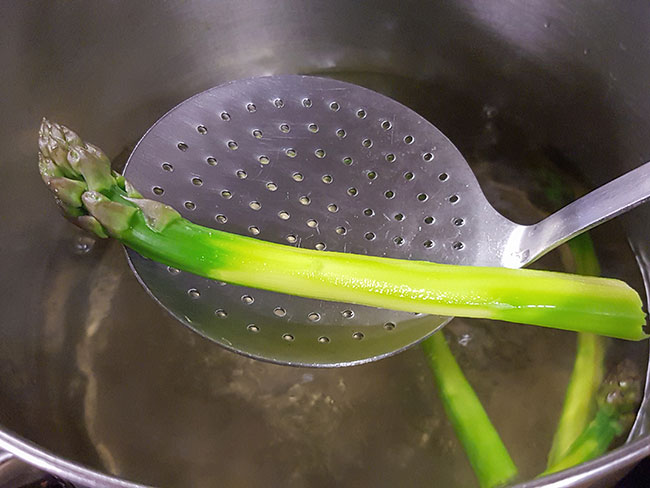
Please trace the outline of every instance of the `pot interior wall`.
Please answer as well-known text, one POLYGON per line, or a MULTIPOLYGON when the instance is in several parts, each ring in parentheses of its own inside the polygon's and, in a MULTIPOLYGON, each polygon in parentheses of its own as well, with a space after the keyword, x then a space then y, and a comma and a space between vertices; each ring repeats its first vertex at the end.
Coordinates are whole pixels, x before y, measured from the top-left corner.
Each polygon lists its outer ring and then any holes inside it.
MULTIPOLYGON (((650 158, 650 98, 648 91, 650 7, 634 4, 613 6, 603 0, 578 3, 552 2, 270 2, 5 2, 0 27, 1 91, 0 172, 4 184, 0 197, 0 276, 0 424, 62 456, 123 478, 169 486, 210 486, 217 477, 226 486, 255 486, 261 481, 292 486, 345 484, 426 486, 435 478, 444 486, 469 486, 472 473, 446 421, 419 348, 368 366, 332 371, 287 368, 250 361, 217 348, 174 322, 145 294, 129 271, 120 246, 87 238, 62 220, 36 172, 36 127, 44 114, 69 126, 122 162, 144 131, 171 107, 194 93, 234 78, 276 73, 313 73, 345 79, 376 89, 409 105, 444 131, 473 164, 493 203, 520 220, 539 218, 537 206, 513 208, 503 190, 535 177, 528 162, 543 158, 588 187, 605 181, 650 158)), ((498 324, 455 321, 450 338, 473 337, 468 346, 453 345, 525 476, 532 477, 541 470, 573 358, 572 334, 498 324)), ((642 207, 621 221, 607 224, 595 234, 605 274, 624 278, 641 291, 647 270, 650 212, 642 207)), ((626 356, 645 374, 647 344, 615 343, 611 361, 626 356)), ((648 419, 640 415, 633 435, 646 436, 648 419)), ((536 185, 521 184, 527 194, 536 195, 536 185)))

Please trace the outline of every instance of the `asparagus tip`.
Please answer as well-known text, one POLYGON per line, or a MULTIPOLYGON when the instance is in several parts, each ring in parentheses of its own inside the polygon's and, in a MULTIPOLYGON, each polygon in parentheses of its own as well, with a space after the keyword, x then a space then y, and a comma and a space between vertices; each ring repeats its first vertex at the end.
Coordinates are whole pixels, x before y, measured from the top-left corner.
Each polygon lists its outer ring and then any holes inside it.
POLYGON ((601 389, 598 402, 600 407, 610 409, 621 415, 627 414, 635 411, 641 398, 641 385, 640 376, 633 362, 626 359, 618 364, 614 372, 607 377, 601 389))
MULTIPOLYGON (((94 192, 109 190, 115 183, 110 166, 110 161, 100 149, 83 141, 76 133, 65 126, 51 121, 43 116, 39 129, 39 148, 38 159, 39 171, 42 178, 54 195, 57 203, 67 218, 76 225, 101 237, 107 237, 107 231, 114 230, 119 232, 124 225, 116 220, 117 211, 107 211, 104 205, 99 205, 99 198, 94 192), (100 218, 87 215, 90 210, 86 202, 96 201, 101 208, 100 215, 106 215, 108 228, 104 228, 100 218)), ((121 214, 129 214, 128 210, 122 210, 121 214)))

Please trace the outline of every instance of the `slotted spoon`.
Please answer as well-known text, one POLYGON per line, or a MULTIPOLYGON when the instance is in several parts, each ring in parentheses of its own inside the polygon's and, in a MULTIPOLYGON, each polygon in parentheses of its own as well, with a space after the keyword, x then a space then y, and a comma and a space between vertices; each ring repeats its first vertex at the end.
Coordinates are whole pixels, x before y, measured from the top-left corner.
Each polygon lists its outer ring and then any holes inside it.
MULTIPOLYGON (((181 103, 160 119, 141 139, 127 163, 125 175, 144 196, 160 200, 180 210, 183 216, 199 224, 293 246, 466 265, 522 267, 576 235, 638 205, 650 197, 650 162, 598 189, 533 226, 518 225, 503 217, 488 203, 464 157, 435 126, 405 106, 374 91, 339 81, 308 76, 286 75, 239 80, 207 90, 181 103)), ((367 362, 399 352, 431 334, 452 319, 302 298, 216 282, 167 267, 127 250, 132 268, 153 297, 182 323, 227 348, 252 357, 284 364, 315 366, 345 366, 367 362)))

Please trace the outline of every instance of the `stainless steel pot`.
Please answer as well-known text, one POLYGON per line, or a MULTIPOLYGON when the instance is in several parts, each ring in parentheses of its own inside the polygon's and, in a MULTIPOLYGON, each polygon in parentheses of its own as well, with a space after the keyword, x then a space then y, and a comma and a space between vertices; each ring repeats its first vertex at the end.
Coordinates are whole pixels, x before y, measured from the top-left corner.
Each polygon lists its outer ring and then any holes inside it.
MULTIPOLYGON (((429 485, 434 478, 443 486, 466 486, 473 478, 438 405, 423 358, 417 348, 379 363, 337 371, 312 371, 253 362, 221 350, 178 325, 153 303, 131 275, 118 245, 90 240, 67 225, 58 215, 36 172, 36 129, 43 114, 67 124, 120 160, 149 126, 170 107, 194 93, 227 80, 271 73, 320 73, 356 81, 401 100, 431 119, 467 154, 491 141, 502 120, 532 145, 552 148, 567 166, 595 186, 650 159, 650 44, 650 6, 642 2, 568 1, 351 2, 173 1, 165 2, 3 1, 0 20, 0 141, 0 243, 0 446, 13 454, 0 454, 0 486, 17 486, 17 458, 84 486, 234 486, 429 485)), ((571 335, 511 327, 492 334, 478 328, 494 351, 518 351, 481 359, 495 371, 479 389, 502 434, 531 476, 540 471, 571 363, 571 335), (523 352, 529 346, 552 368, 531 368, 523 352)), ((522 486, 605 486, 650 452, 650 416, 643 407, 626 444, 594 462, 522 486)), ((608 270, 634 282, 639 290, 650 272, 650 210, 645 206, 605 229, 607 239, 628 239, 638 260, 608 270)), ((647 345, 616 344, 616 353, 633 358, 643 371, 648 357, 647 345)), ((511 168, 525 167, 525 161, 511 156, 511 168)))

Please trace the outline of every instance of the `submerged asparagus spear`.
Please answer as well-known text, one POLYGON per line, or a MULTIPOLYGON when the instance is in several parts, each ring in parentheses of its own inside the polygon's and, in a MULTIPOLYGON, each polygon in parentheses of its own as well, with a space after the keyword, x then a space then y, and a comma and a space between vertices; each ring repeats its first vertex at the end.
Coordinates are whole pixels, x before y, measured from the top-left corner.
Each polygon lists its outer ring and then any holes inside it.
POLYGON ((446 342, 442 330, 423 341, 422 345, 435 378, 439 394, 450 422, 468 457, 481 488, 493 488, 505 485, 516 477, 517 469, 507 450, 477 396, 461 370, 446 342))
POLYGON ((190 222, 169 206, 144 198, 122 177, 112 172, 108 158, 95 146, 83 142, 75 133, 65 127, 43 120, 39 141, 39 167, 43 178, 55 195, 66 216, 75 223, 101 237, 113 237, 150 259, 212 279, 299 296, 439 315, 489 318, 571 330, 584 330, 625 339, 640 340, 648 337, 643 330, 645 319, 639 295, 622 281, 542 271, 447 265, 295 248, 203 227, 190 222))
MULTIPOLYGON (((565 396, 563 408, 548 456, 548 467, 555 465, 563 459, 572 444, 585 429, 592 416, 595 409, 595 395, 601 383, 603 375, 606 338, 586 333, 580 333, 577 337, 576 355, 572 372, 565 396)), ((576 273, 594 276, 600 275, 600 268, 593 244, 588 234, 583 234, 567 242, 574 259, 576 273)))
POLYGON ((598 392, 598 408, 594 418, 563 455, 555 463, 551 463, 542 475, 545 475, 560 471, 595 458, 606 452, 613 440, 631 427, 641 396, 641 386, 640 377, 635 373, 634 365, 629 362, 625 361, 620 364, 615 372, 607 379, 598 392))
MULTIPOLYGON (((595 409, 595 396, 602 380, 605 349, 605 338, 593 334, 581 333, 577 339, 577 351, 571 378, 565 396, 563 408, 548 456, 547 467, 554 466, 565 458, 571 446, 585 429, 591 419, 595 409)), ((583 462, 589 459, 583 459, 579 462, 583 462)))
MULTIPOLYGON (((633 413, 640 396, 640 385, 638 375, 634 374, 631 365, 620 366, 613 378, 609 378, 605 386, 601 386, 607 342, 605 338, 581 332, 578 336, 576 356, 573 370, 566 394, 562 413, 548 458, 547 471, 543 474, 549 474, 595 458, 606 451, 614 438, 624 433, 633 419, 633 413)), ((573 257, 575 271, 580 274, 595 276, 600 275, 600 268, 593 244, 588 234, 583 234, 567 242, 573 257)), ((551 175, 551 187, 555 188, 555 204, 560 205, 565 204, 575 196, 562 181, 551 175)))

